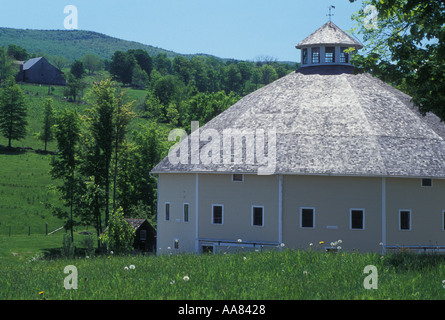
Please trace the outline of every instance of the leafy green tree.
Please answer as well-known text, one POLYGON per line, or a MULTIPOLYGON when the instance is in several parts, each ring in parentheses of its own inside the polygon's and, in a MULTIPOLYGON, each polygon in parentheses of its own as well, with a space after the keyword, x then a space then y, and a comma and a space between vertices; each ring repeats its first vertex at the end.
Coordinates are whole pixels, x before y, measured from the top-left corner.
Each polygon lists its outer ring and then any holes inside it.
POLYGON ((90 75, 97 71, 102 69, 103 67, 103 62, 97 55, 91 54, 87 54, 82 58, 82 62, 85 68, 88 69, 90 75))
POLYGON ((100 237, 100 238, 106 246, 108 251, 112 251, 116 254, 124 254, 128 253, 132 250, 135 236, 135 229, 126 221, 124 217, 122 208, 119 208, 112 213, 110 217, 109 224, 106 230, 100 237))
POLYGON ((443 72, 445 64, 445 8, 444 1, 430 0, 399 0, 395 1, 381 0, 370 0, 364 2, 361 10, 352 17, 358 22, 358 30, 363 36, 365 43, 365 54, 354 54, 353 63, 358 67, 367 72, 371 72, 376 76, 394 85, 399 85, 409 94, 422 113, 433 112, 445 121, 445 73, 443 72), (372 12, 365 9, 371 4, 376 10, 376 24, 372 23, 372 12))
POLYGON ((14 66, 14 62, 12 58, 8 55, 6 50, 2 47, 0 47, 0 81, 5 80, 12 76, 15 76, 16 70, 18 73, 18 69, 14 66))
POLYGON ((0 89, 0 131, 4 137, 8 139, 8 146, 10 149, 12 140, 20 140, 26 137, 26 127, 28 123, 26 119, 27 115, 27 109, 23 92, 21 88, 16 83, 13 77, 11 76, 6 81, 3 88, 0 89))
POLYGON ((65 211, 60 208, 55 207, 53 212, 58 218, 66 220, 65 227, 71 231, 71 240, 73 240, 73 227, 75 223, 74 216, 75 206, 76 200, 79 194, 79 178, 76 174, 79 162, 77 157, 79 145, 80 131, 80 126, 79 117, 75 112, 71 111, 65 110, 56 122, 55 136, 59 150, 56 156, 51 159, 51 168, 50 173, 53 179, 61 180, 61 184, 57 185, 57 189, 60 193, 64 206, 69 208, 69 212, 65 211))
POLYGON ((81 79, 84 75, 86 73, 84 65, 82 61, 78 60, 76 60, 72 65, 70 71, 73 76, 77 79, 81 79))
POLYGON ((147 87, 149 80, 149 78, 146 72, 138 65, 136 65, 133 71, 132 80, 132 85, 137 88, 144 89, 147 87))
POLYGON ((189 60, 182 56, 178 56, 173 59, 172 66, 173 72, 182 80, 185 85, 187 85, 192 78, 192 64, 189 60))
POLYGON ((133 55, 126 52, 116 51, 114 54, 110 63, 110 74, 117 80, 125 84, 131 84, 133 75, 133 71, 137 63, 136 59, 133 55))
POLYGON ((69 60, 62 56, 54 56, 50 58, 51 63, 55 65, 54 66, 60 70, 61 70, 69 66, 70 62, 69 60))
POLYGON ((20 61, 24 61, 29 59, 29 55, 26 49, 16 45, 12 44, 11 43, 8 47, 7 52, 8 55, 12 57, 16 60, 20 61))
POLYGON ((136 60, 137 63, 142 70, 146 73, 149 78, 153 69, 153 60, 150 56, 147 51, 141 49, 137 49, 135 50, 130 50, 129 49, 128 54, 132 55, 136 60))
POLYGON ((185 87, 183 83, 176 77, 172 75, 167 75, 158 79, 154 84, 154 94, 156 95, 160 102, 164 107, 168 106, 170 102, 176 101, 180 101, 184 93, 185 87))
POLYGON ((65 75, 66 79, 66 86, 64 89, 64 95, 67 97, 72 97, 74 101, 75 103, 77 99, 77 98, 82 95, 82 93, 86 86, 82 79, 77 78, 70 72, 65 75))
POLYGON ((242 76, 240 71, 236 64, 230 64, 227 69, 226 72, 226 78, 225 82, 226 92, 228 93, 232 91, 241 94, 242 92, 243 87, 242 76))
POLYGON ((261 69, 262 75, 262 83, 265 85, 269 84, 278 79, 278 75, 275 69, 272 65, 269 64, 265 64, 261 69))
POLYGON ((44 117, 42 131, 40 135, 39 134, 39 139, 44 142, 44 150, 47 151, 47 146, 48 142, 50 142, 54 140, 54 136, 53 127, 55 125, 55 121, 54 110, 52 105, 54 100, 50 99, 46 99, 44 103, 44 117))
POLYGON ((124 156, 122 164, 122 175, 118 178, 119 190, 118 197, 119 203, 124 209, 125 214, 132 216, 134 212, 132 211, 134 206, 141 204, 148 208, 147 213, 150 217, 156 214, 156 193, 157 183, 155 178, 151 176, 150 172, 155 165, 159 162, 164 151, 160 138, 161 134, 155 122, 150 125, 142 127, 133 133, 133 139, 134 143, 131 145, 127 145, 127 151, 124 156))

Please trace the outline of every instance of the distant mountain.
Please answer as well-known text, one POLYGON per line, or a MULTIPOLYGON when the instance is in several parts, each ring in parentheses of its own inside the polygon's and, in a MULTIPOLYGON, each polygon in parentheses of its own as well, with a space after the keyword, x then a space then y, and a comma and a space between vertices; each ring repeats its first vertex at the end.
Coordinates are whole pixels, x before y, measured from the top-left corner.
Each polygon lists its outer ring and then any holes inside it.
POLYGON ((126 51, 132 49, 143 49, 147 51, 150 56, 155 56, 160 53, 164 53, 170 58, 174 57, 181 54, 136 42, 123 40, 105 35, 97 32, 76 30, 37 30, 5 28, 0 28, 0 46, 6 47, 10 44, 14 44, 24 48, 30 53, 40 54, 44 53, 51 56, 63 56, 70 60, 79 59, 89 53, 94 54, 104 59, 110 59, 115 51, 126 51))

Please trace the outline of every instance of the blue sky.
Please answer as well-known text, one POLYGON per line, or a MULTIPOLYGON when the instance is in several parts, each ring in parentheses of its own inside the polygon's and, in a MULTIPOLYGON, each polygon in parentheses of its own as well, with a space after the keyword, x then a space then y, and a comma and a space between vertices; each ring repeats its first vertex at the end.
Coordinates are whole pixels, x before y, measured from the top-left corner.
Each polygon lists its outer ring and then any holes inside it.
POLYGON ((64 29, 64 20, 67 15, 63 12, 66 5, 73 5, 78 8, 78 29, 98 32, 122 39, 135 41, 184 54, 193 53, 205 53, 224 58, 232 58, 242 60, 254 60, 259 56, 271 56, 280 60, 299 61, 299 53, 294 46, 327 21, 328 7, 334 5, 332 21, 345 31, 353 27, 355 22, 351 21, 351 15, 360 9, 362 0, 352 4, 347 0, 162 0, 42 0, 36 1, 24 0, 2 2, 0 14, 0 27, 35 29, 64 29))

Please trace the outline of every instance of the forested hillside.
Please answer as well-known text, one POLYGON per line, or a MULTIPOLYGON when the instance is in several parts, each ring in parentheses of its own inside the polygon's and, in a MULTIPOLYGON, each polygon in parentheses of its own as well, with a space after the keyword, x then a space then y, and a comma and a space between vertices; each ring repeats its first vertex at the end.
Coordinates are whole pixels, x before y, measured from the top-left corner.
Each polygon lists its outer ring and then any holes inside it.
POLYGON ((10 44, 14 44, 24 48, 29 52, 42 55, 45 54, 52 56, 62 56, 71 61, 81 58, 88 53, 97 55, 103 59, 110 59, 114 52, 120 50, 126 51, 132 49, 141 49, 145 50, 151 55, 156 55, 160 53, 164 53, 169 57, 177 56, 179 54, 170 51, 135 42, 118 39, 97 32, 77 30, 30 30, 7 28, 0 28, 0 46, 6 47, 10 44))

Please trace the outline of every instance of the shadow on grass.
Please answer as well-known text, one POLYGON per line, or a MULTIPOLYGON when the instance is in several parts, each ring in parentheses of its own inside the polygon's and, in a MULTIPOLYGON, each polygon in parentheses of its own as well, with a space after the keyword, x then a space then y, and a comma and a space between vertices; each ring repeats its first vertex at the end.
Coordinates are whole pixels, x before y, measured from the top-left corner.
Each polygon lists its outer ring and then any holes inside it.
POLYGON ((435 253, 430 253, 420 254, 405 252, 398 252, 386 255, 384 259, 384 265, 394 268, 397 271, 422 271, 434 268, 438 267, 437 266, 445 264, 445 254, 435 253))

